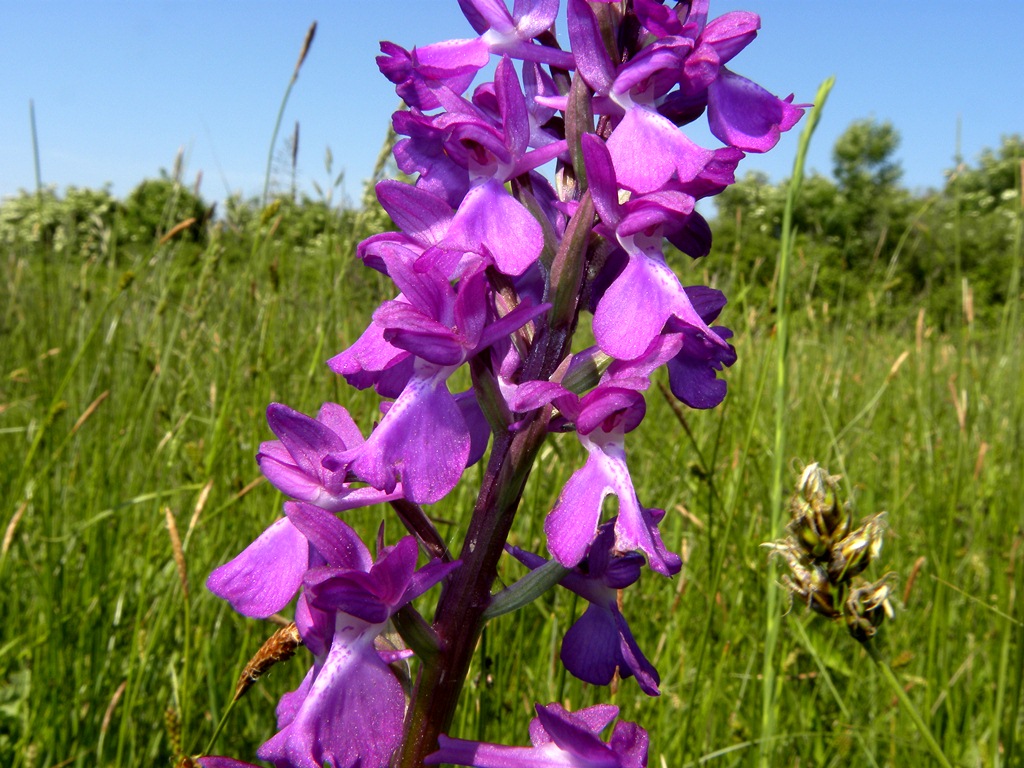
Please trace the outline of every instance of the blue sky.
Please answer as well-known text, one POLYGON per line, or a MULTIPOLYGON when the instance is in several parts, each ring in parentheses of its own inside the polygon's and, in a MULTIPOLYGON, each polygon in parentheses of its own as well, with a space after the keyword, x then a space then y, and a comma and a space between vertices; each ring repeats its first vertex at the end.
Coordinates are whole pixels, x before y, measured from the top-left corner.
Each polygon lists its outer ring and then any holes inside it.
MULTIPOLYGON (((324 163, 325 149, 331 148, 335 171, 346 169, 345 194, 358 200, 363 179, 369 175, 397 97, 374 63, 381 38, 407 46, 472 35, 454 0, 325 0, 321 2, 162 1, 108 2, 104 0, 23 2, 0 0, 0 197, 35 188, 28 100, 34 100, 43 183, 59 187, 112 185, 113 193, 123 197, 141 180, 171 166, 180 147, 184 150, 186 182, 202 173, 201 194, 216 201, 235 191, 251 196, 261 192, 272 127, 307 27, 317 19, 317 35, 287 108, 282 133, 289 134, 300 121, 299 187, 330 186, 324 163)), ((726 0, 712 3, 712 16, 741 7, 762 16, 761 34, 729 67, 781 95, 795 93, 797 101, 812 101, 820 81, 833 74, 837 79, 812 148, 810 168, 829 173, 831 145, 852 120, 865 117, 892 121, 903 137, 898 154, 909 188, 939 186, 958 149, 971 162, 983 148, 997 146, 1002 135, 1024 130, 1024 3, 1019 0, 852 2, 848 0, 726 0)), ((789 175, 796 142, 795 130, 771 154, 747 157, 740 169, 764 170, 776 181, 789 175)), ((692 137, 708 146, 718 146, 705 131, 692 137)))

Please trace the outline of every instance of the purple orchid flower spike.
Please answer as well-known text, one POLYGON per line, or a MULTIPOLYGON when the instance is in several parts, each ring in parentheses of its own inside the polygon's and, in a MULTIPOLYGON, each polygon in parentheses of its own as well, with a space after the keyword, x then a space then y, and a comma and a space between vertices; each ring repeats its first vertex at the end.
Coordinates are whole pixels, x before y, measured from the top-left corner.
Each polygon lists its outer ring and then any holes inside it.
MULTIPOLYGON (((622 678, 634 676, 643 691, 650 696, 659 695, 657 671, 640 650, 617 603, 617 590, 627 588, 639 579, 645 558, 636 553, 618 554, 614 552, 614 521, 602 525, 585 559, 560 580, 560 584, 588 601, 589 605, 583 614, 566 633, 563 639, 560 657, 567 670, 577 678, 595 685, 609 685, 617 670, 622 678)), ((537 555, 512 546, 507 550, 528 568, 535 569, 549 561, 537 555)))
POLYGON ((555 702, 546 706, 536 705, 537 717, 530 724, 531 747, 511 747, 450 738, 443 735, 439 738, 440 749, 425 759, 427 765, 448 764, 481 768, 578 768, 585 766, 605 768, 644 768, 647 764, 649 741, 647 733, 636 724, 623 721, 616 723, 608 743, 603 742, 598 735, 618 715, 618 707, 611 705, 599 705, 572 713, 555 702))
MULTIPOLYGON (((729 187, 746 152, 764 152, 800 119, 803 107, 775 96, 726 68, 756 36, 761 19, 740 11, 710 20, 707 1, 567 0, 568 51, 556 40, 557 0, 458 0, 476 36, 412 48, 383 42, 377 64, 409 107, 393 115, 397 167, 415 180, 379 182, 376 196, 398 230, 371 235, 358 245, 357 257, 396 286, 360 336, 327 364, 351 386, 380 395, 381 420, 365 439, 345 409, 328 402, 314 418, 274 403, 267 416, 276 438, 261 445, 257 461, 272 484, 300 501, 285 503, 285 516, 209 578, 209 588, 246 615, 265 617, 294 603, 296 627, 315 661, 300 686, 279 700, 278 733, 257 752, 277 768, 364 768, 444 762, 488 768, 641 767, 647 764, 648 735, 634 723, 616 723, 607 742, 599 737, 619 712, 605 705, 570 713, 557 704, 537 708, 529 747, 502 747, 446 737, 480 633, 490 618, 518 607, 557 580, 589 603, 563 640, 561 657, 568 671, 594 685, 633 675, 644 693, 658 695, 659 674, 640 650, 616 601, 617 591, 636 582, 644 563, 662 575, 678 574, 682 562, 661 540, 662 510, 641 505, 626 463, 626 437, 645 418, 645 396, 657 368, 667 367, 671 390, 687 406, 706 409, 722 402, 727 386, 717 375, 737 358, 728 329, 712 325, 725 302, 721 292, 683 285, 666 260, 664 240, 696 259, 711 254, 711 231, 696 202, 729 187), (418 504, 436 503, 448 494, 492 445, 463 541, 464 562, 443 590, 430 623, 406 605, 454 568, 434 561, 418 571, 413 537, 387 548, 380 533, 378 562, 336 513, 386 500, 431 552, 450 558, 443 538, 418 504), (535 572, 489 601, 496 565, 544 441, 573 430, 587 453, 543 521, 551 560, 509 549, 535 572), (404 686, 389 664, 413 652, 388 646, 381 634, 400 608, 399 628, 419 652, 415 686, 404 686), (705 115, 723 148, 701 148, 679 129, 705 115), (593 312, 593 346, 581 351, 576 329, 588 327, 584 313, 593 312), (617 497, 616 517, 604 518, 607 496, 617 497), (454 394, 454 382, 469 378, 470 389, 454 394), (491 80, 483 77, 494 54, 499 57, 491 80), (541 171, 553 161, 552 179, 541 171)), ((204 768, 248 768, 248 764, 214 756, 202 758, 204 768)))
MULTIPOLYGON (((410 536, 383 551, 377 562, 366 568, 339 567, 331 564, 312 569, 305 575, 306 597, 315 629, 318 618, 320 631, 330 633, 328 650, 295 694, 279 710, 282 730, 257 750, 257 756, 281 768, 318 768, 325 765, 385 768, 401 739, 405 705, 403 688, 375 648, 374 641, 397 610, 430 588, 458 566, 457 562, 444 564, 436 560, 416 572, 417 544, 410 536), (323 616, 333 616, 333 623, 324 627, 323 616)), ((305 641, 311 628, 299 627, 305 641)))

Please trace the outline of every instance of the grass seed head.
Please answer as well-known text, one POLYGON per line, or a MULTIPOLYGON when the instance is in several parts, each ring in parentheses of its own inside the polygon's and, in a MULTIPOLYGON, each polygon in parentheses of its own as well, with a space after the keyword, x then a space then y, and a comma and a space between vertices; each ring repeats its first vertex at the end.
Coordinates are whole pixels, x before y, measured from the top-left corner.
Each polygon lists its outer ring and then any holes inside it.
POLYGON ((168 707, 165 711, 164 716, 166 732, 174 754, 181 754, 182 749, 181 730, 181 724, 180 717, 177 711, 174 707, 168 707))
POLYGON ((303 644, 295 623, 292 622, 276 631, 261 647, 246 665, 236 685, 234 700, 236 701, 258 680, 273 666, 279 662, 287 661, 293 656, 298 647, 303 644))
POLYGON ((817 613, 835 621, 843 621, 852 635, 861 642, 871 639, 884 620, 894 615, 886 576, 874 585, 858 577, 880 556, 884 532, 884 511, 869 518, 853 531, 850 501, 840 501, 838 476, 831 475, 815 462, 804 469, 789 504, 791 519, 787 527, 788 537, 762 545, 786 562, 789 572, 780 579, 793 600, 799 600, 817 613))

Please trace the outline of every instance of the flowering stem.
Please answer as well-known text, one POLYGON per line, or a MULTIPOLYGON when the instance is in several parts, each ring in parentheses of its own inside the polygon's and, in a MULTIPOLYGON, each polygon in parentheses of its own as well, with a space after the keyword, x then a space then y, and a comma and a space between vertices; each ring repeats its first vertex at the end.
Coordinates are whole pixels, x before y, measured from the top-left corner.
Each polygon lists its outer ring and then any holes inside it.
MULTIPOLYGON (((820 85, 809 118, 802 131, 794 164, 794 171, 788 187, 781 232, 775 307, 777 312, 775 407, 772 495, 771 500, 771 537, 777 538, 780 530, 783 493, 782 480, 785 465, 788 383, 787 355, 788 349, 788 303, 787 299, 789 259, 793 249, 792 221, 796 202, 803 179, 804 164, 810 142, 818 123, 826 100, 834 83, 834 77, 829 77, 820 85)), ((774 564, 770 563, 766 596, 766 632, 762 672, 762 709, 759 765, 766 766, 771 762, 771 751, 776 723, 776 699, 775 656, 779 632, 778 592, 774 587, 774 564)))
POLYGON ((489 605, 491 588, 496 577, 497 564, 536 455, 547 434, 547 418, 535 418, 519 433, 496 435, 483 487, 477 501, 460 557, 462 564, 441 594, 434 625, 442 645, 435 664, 423 664, 406 721, 406 738, 396 764, 400 768, 420 768, 426 755, 437 749, 437 737, 450 726, 478 637, 482 629, 484 612, 489 605))
POLYGON ((879 655, 871 640, 861 643, 876 665, 881 671, 883 676, 899 700, 905 711, 909 715, 915 726, 938 763, 946 768, 952 768, 951 764, 942 751, 941 747, 915 707, 912 703, 890 667, 879 655))

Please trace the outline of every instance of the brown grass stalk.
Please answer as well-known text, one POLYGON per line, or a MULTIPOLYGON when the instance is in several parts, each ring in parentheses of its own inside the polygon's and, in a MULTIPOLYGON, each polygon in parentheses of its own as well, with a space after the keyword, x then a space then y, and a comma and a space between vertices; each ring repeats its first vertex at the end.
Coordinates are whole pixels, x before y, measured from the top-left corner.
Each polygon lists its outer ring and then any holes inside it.
POLYGON ((29 502, 25 499, 18 507, 7 526, 0 549, 0 559, 4 558, 7 554, 12 544, 16 529, 26 510, 29 502))
POLYGON ((70 435, 74 435, 95 411, 104 400, 108 398, 111 390, 107 390, 102 393, 93 401, 89 405, 78 418, 70 431, 70 435))
POLYGON ((171 542, 173 555, 184 595, 187 600, 189 593, 185 558, 183 549, 173 513, 169 507, 165 507, 164 511, 167 526, 171 542))
POLYGON ((234 697, 235 702, 272 667, 276 664, 290 659, 302 642, 295 622, 291 623, 275 632, 261 647, 246 665, 237 682, 234 697))

